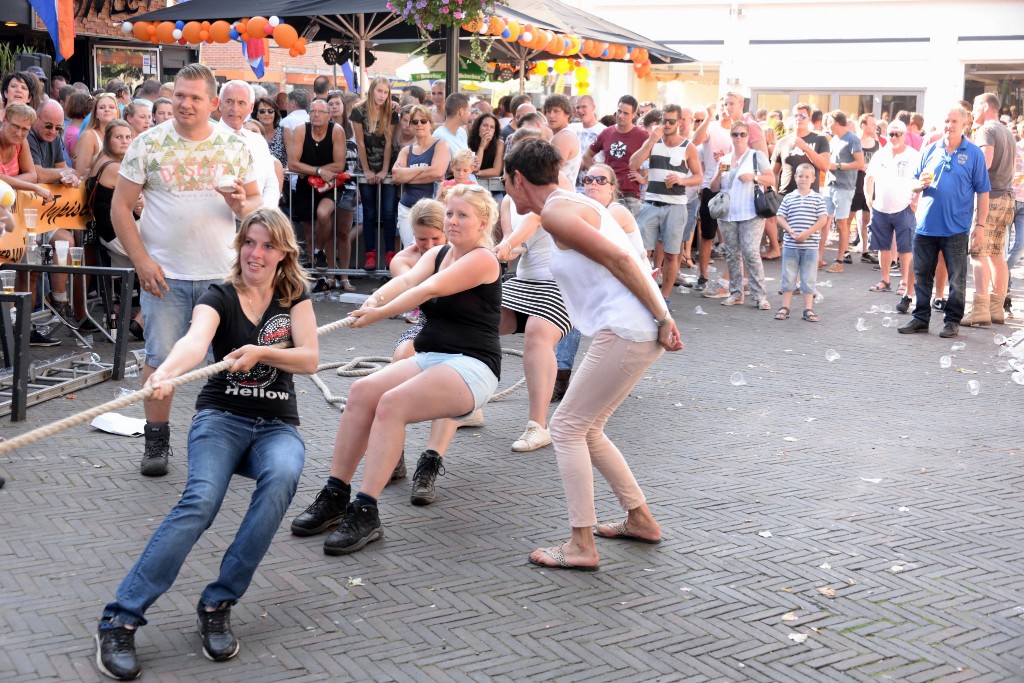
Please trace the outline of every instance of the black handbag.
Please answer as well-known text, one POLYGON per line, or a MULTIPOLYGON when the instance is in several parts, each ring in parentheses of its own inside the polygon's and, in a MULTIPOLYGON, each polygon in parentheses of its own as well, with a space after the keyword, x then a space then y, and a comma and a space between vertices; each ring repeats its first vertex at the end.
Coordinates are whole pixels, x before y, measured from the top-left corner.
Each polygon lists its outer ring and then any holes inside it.
POLYGON ((755 176, 754 197, 754 205, 756 214, 760 217, 766 218, 775 217, 777 214, 782 200, 775 188, 771 186, 762 189, 760 185, 756 183, 757 167, 757 153, 755 149, 753 163, 755 176))

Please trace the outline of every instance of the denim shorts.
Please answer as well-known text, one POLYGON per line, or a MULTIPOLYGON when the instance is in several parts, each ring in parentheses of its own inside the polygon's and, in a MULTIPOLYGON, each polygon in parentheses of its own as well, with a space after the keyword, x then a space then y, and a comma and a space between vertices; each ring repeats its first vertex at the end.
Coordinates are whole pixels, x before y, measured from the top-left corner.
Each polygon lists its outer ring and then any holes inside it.
POLYGON ((800 285, 800 292, 804 294, 811 294, 815 292, 818 258, 818 250, 814 248, 796 248, 784 246, 782 252, 782 261, 783 277, 780 292, 796 291, 796 280, 799 273, 800 285))
POLYGON ((913 236, 916 229, 916 220, 914 211, 909 206, 902 211, 890 214, 872 210, 869 227, 870 233, 869 245, 872 251, 884 250, 891 251, 893 234, 896 238, 897 248, 897 254, 913 253, 913 236))
POLYGON ((685 238, 687 219, 687 204, 666 204, 658 206, 646 201, 642 205, 637 215, 637 222, 641 232, 645 249, 652 251, 656 248, 658 241, 662 242, 665 252, 669 254, 678 254, 682 243, 685 238))
POLYGON ((855 189, 841 189, 834 186, 828 186, 826 190, 823 194, 828 215, 840 220, 849 218, 855 189))
POLYGON ((422 371, 438 365, 444 365, 450 367, 456 371, 467 385, 474 397, 474 407, 468 414, 482 407, 494 393, 498 384, 498 379, 488 367, 480 360, 461 354, 455 354, 435 352, 422 352, 414 354, 413 359, 422 371))
POLYGON ((222 279, 200 280, 196 281, 165 279, 171 291, 163 291, 163 298, 159 298, 145 290, 141 292, 140 301, 145 331, 146 364, 155 369, 166 359, 175 343, 188 332, 194 306, 212 284, 224 282, 222 279))
POLYGON ((346 189, 338 193, 338 198, 336 204, 339 209, 350 211, 355 211, 356 207, 356 189, 346 189))

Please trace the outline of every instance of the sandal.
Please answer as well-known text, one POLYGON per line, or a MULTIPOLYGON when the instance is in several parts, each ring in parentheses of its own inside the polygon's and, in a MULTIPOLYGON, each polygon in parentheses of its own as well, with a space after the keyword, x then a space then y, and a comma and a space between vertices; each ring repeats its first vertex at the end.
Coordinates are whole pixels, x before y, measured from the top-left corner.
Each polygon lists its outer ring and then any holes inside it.
POLYGON ((559 569, 572 570, 586 572, 595 572, 599 570, 599 566, 595 565, 591 566, 585 565, 573 565, 566 562, 562 548, 565 544, 553 547, 537 549, 543 552, 546 557, 553 560, 554 564, 549 564, 548 562, 536 560, 532 557, 528 557, 528 561, 534 565, 549 569, 559 569))
POLYGON ((881 280, 878 283, 870 287, 868 291, 875 292, 891 292, 891 284, 889 281, 881 280))
POLYGON ((897 294, 904 297, 907 293, 907 284, 904 280, 897 288, 897 294))
POLYGON ((337 286, 341 289, 346 292, 353 292, 357 289, 351 283, 348 278, 344 278, 337 281, 337 286))
POLYGON ((802 316, 803 320, 810 322, 819 322, 819 318, 817 314, 811 309, 805 309, 802 316))
POLYGON ((787 320, 790 316, 790 309, 784 306, 780 307, 774 317, 777 320, 787 320))

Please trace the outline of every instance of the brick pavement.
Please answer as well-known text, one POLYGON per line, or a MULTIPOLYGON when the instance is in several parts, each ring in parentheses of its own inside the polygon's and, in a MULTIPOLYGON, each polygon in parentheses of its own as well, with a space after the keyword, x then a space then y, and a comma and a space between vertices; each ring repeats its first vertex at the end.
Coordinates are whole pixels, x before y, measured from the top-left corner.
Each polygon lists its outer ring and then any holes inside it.
MULTIPOLYGON (((519 681, 1005 681, 1024 680, 1023 477, 1018 424, 1023 389, 995 370, 994 330, 964 331, 960 353, 935 334, 901 337, 865 311, 871 303, 896 305, 897 297, 866 292, 879 273, 857 263, 831 279, 817 326, 744 307, 724 308, 690 293, 672 295, 687 349, 659 360, 614 417, 608 432, 626 452, 666 536, 660 547, 599 540, 601 572, 590 575, 540 570, 525 563, 528 551, 566 538, 564 501, 551 448, 519 455, 508 450, 526 422, 526 392, 487 407, 485 428, 461 431, 452 448, 436 505, 419 509, 408 504, 408 479, 388 488, 381 502, 387 538, 350 557, 325 558, 319 538, 292 538, 284 525, 246 596, 233 612, 242 651, 234 661, 218 664, 201 657, 192 613, 199 593, 211 579, 244 511, 251 484, 243 479, 228 496, 220 516, 192 553, 173 589, 157 602, 137 640, 146 680, 177 681, 519 681), (728 379, 738 370, 748 383, 735 388, 728 379), (970 377, 982 383, 978 397, 966 389, 970 377), (953 355, 953 368, 940 370, 938 358, 953 355), (871 329, 855 332, 856 318, 864 317, 871 329), (842 356, 830 364, 824 357, 830 347, 842 356)), ((95 619, 184 485, 184 441, 196 386, 179 395, 174 411, 172 472, 164 479, 146 479, 136 473, 142 442, 80 428, 0 459, 7 482, 0 501, 0 681, 98 681, 91 640, 95 619)), ((308 454, 306 471, 288 520, 308 504, 323 481, 338 417, 307 378, 297 378, 308 454)), ((323 361, 386 353, 405 323, 388 321, 369 331, 342 331, 322 341, 323 361)), ((29 424, 0 425, 0 435, 12 434, 112 398, 118 386, 108 383, 29 409, 29 424)), ((599 517, 613 521, 621 515, 606 486, 597 482, 599 517)), ((409 465, 426 439, 425 427, 408 430, 409 465)), ((520 359, 508 358, 502 387, 522 376, 520 359)), ((346 310, 334 303, 317 306, 322 324, 346 310)), ((336 393, 349 381, 324 373, 336 393)), ((767 266, 777 288, 779 265, 767 266)))

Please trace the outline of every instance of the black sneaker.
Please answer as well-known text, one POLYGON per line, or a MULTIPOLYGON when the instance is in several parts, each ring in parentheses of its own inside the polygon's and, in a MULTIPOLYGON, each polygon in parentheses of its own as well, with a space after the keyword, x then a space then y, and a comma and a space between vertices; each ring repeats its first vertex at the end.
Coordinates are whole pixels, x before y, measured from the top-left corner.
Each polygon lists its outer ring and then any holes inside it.
POLYGON ((197 609, 197 622, 199 634, 202 638, 203 650, 204 655, 212 661, 225 661, 236 656, 240 648, 240 644, 231 631, 230 618, 231 605, 223 601, 214 611, 208 611, 204 605, 200 604, 197 609))
POLYGON ((909 310, 912 300, 910 296, 903 296, 900 301, 895 307, 897 312, 901 314, 905 314, 909 312, 909 310))
POLYGON ((932 305, 933 309, 941 311, 944 310, 946 304, 946 300, 942 298, 937 298, 933 301, 932 305))
POLYGON ((103 674, 116 680, 134 680, 140 676, 141 670, 136 654, 134 638, 137 629, 128 629, 123 623, 110 619, 105 619, 100 622, 95 636, 96 648, 96 662, 99 669, 103 674))
POLYGON ((345 514, 338 527, 326 540, 324 544, 324 554, 333 556, 348 554, 360 550, 369 543, 383 538, 383 531, 376 505, 357 506, 355 502, 348 504, 345 514))
POLYGON ((330 290, 331 286, 329 280, 324 277, 320 277, 311 289, 311 293, 322 293, 330 290))
POLYGON ((423 452, 419 458, 413 478, 411 497, 411 504, 420 506, 432 504, 436 500, 435 485, 436 476, 445 474, 441 456, 435 451, 428 449, 423 452))
POLYGON ((80 323, 76 317, 72 305, 67 301, 53 301, 50 305, 53 311, 60 319, 64 324, 74 329, 80 329, 80 323))
POLYGON ((1004 317, 1011 318, 1013 317, 1012 305, 1011 296, 1006 296, 1003 303, 1004 317))
POLYGON ((171 447, 169 441, 169 425, 165 424, 155 425, 147 423, 145 427, 145 448, 143 457, 140 464, 140 473, 145 476, 165 476, 168 472, 169 458, 171 454, 171 447))
POLYGON ((328 265, 325 252, 320 249, 314 250, 313 265, 316 270, 320 272, 326 271, 328 269, 328 265))
POLYGON ((929 325, 928 323, 917 318, 912 318, 910 321, 898 328, 898 332, 901 334, 927 333, 929 325))
POLYGON ((350 489, 329 488, 325 486, 318 494, 314 502, 307 507, 305 511, 296 517, 291 524, 291 534, 298 536, 311 536, 322 532, 339 523, 343 517, 350 498, 350 489))
POLYGON ((389 483, 393 482, 406 477, 407 475, 407 469, 405 461, 405 455, 403 450, 399 460, 389 479, 389 483))
POLYGON ((958 336, 959 330, 959 324, 951 322, 945 322, 942 329, 939 334, 940 337, 945 338, 950 338, 958 336))
POLYGON ((60 341, 52 338, 42 333, 35 329, 33 329, 30 334, 30 346, 37 347, 50 347, 60 345, 60 341))
POLYGON ((865 263, 878 264, 879 260, 875 254, 871 252, 863 252, 860 257, 860 262, 865 263))
POLYGON ((847 251, 844 255, 842 261, 843 264, 851 264, 853 263, 851 254, 847 251))
POLYGON ((707 289, 708 284, 708 280, 706 277, 700 276, 697 281, 693 288, 696 291, 703 291, 707 289))

